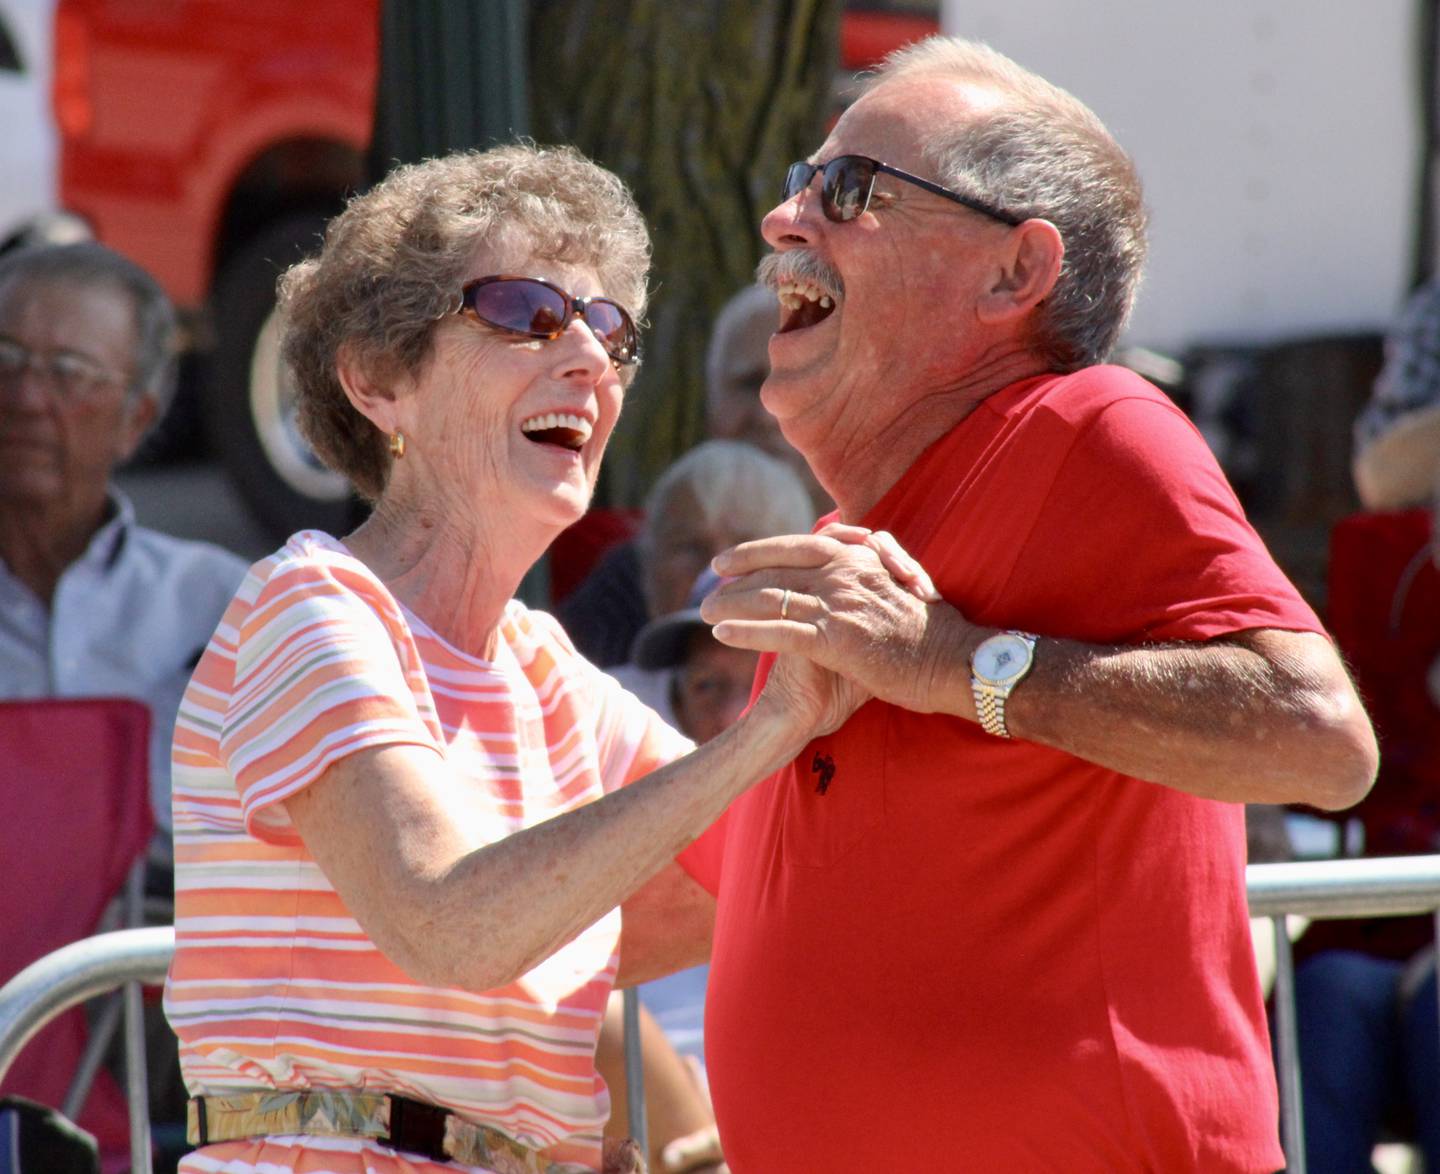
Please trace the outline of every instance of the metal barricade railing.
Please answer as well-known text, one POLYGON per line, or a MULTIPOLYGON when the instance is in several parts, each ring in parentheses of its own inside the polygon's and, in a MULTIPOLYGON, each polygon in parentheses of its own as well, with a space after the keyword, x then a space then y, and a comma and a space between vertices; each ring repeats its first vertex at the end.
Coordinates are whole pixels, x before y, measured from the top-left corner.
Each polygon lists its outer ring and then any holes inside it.
MULTIPOLYGON (((1285 916, 1300 915, 1315 919, 1404 916, 1431 913, 1440 932, 1440 855, 1252 865, 1246 870, 1250 915, 1271 918, 1275 931, 1276 969, 1275 1002, 1283 1142, 1290 1174, 1304 1174, 1303 1111, 1300 1090, 1293 964, 1285 916)), ((124 929, 73 943, 37 961, 0 989, 0 1079, 26 1042, 54 1016, 97 995, 129 983, 138 1012, 138 984, 162 983, 175 947, 173 928, 124 929)), ((134 1169, 149 1170, 149 1131, 144 1115, 143 1059, 129 1070, 134 1169)))
MULTIPOLYGON (((147 1174, 151 1170, 147 1080, 141 1019, 141 984, 162 984, 174 953, 174 929, 168 926, 123 930, 97 935, 58 949, 23 970, 0 989, 0 1080, 27 1042, 51 1020, 72 1007, 123 986, 126 1023, 127 1098, 130 1114, 132 1174, 147 1174)), ((633 988, 625 991, 625 1066, 630 1109, 630 1133, 648 1154, 643 1077, 640 1049, 638 996, 633 988)))
POLYGON ((74 942, 34 962, 0 988, 0 1080, 25 1044, 52 1018, 89 999, 123 986, 125 991, 127 1095, 130 1117, 132 1171, 138 1174, 151 1170, 147 1085, 145 1069, 140 985, 163 983, 174 948, 174 931, 169 926, 120 930, 74 942))
POLYGON ((1271 918, 1275 937, 1276 962, 1275 1011, 1283 1145, 1287 1158, 1287 1174, 1305 1174, 1303 1113, 1298 1058, 1298 1028, 1294 998, 1294 969, 1285 916, 1300 915, 1315 919, 1390 917, 1430 913, 1435 917, 1440 937, 1440 855, 1336 860, 1252 865, 1247 869, 1247 889, 1251 916, 1271 918))

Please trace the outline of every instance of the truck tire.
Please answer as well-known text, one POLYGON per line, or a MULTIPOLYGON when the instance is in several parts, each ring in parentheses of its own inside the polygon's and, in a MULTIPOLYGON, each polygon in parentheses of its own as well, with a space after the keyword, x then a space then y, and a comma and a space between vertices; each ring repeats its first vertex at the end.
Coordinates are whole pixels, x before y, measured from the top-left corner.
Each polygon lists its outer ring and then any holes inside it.
POLYGON ((300 529, 316 528, 342 534, 358 519, 360 508, 345 478, 320 464, 298 430, 289 375, 280 359, 275 287, 277 276, 294 261, 317 250, 326 217, 318 212, 296 212, 274 221, 247 241, 226 262, 216 282, 211 302, 216 339, 203 383, 202 410, 207 438, 257 519, 279 540, 300 529))

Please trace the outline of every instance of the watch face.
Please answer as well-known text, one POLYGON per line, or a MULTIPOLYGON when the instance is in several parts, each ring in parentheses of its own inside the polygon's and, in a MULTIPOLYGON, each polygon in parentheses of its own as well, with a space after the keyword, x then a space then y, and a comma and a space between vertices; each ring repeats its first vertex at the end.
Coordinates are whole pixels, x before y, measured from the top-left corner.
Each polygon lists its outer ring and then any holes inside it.
POLYGON ((973 663, 973 670, 976 676, 993 683, 1001 683, 1014 679, 1024 672, 1031 659, 1031 650, 1027 642, 1012 634, 1003 633, 984 640, 975 652, 973 663))

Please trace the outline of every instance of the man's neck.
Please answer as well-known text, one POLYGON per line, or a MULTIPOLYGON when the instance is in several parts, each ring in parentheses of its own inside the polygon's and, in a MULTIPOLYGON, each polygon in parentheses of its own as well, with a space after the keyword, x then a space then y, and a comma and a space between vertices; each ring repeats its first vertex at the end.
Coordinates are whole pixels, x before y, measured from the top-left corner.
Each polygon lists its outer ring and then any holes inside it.
POLYGON ((348 550, 366 564, 395 597, 453 646, 482 659, 494 659, 502 615, 527 570, 540 558, 561 527, 547 528, 508 517, 502 527, 485 526, 486 515, 466 515, 472 526, 452 525, 456 512, 434 511, 389 500, 381 502, 365 522, 343 540, 348 550))
POLYGON ((109 513, 108 499, 102 499, 93 507, 78 512, 72 508, 48 508, 44 505, 25 502, 7 502, 0 510, 0 557, 11 575, 20 581, 49 608, 59 581, 67 568, 82 556, 109 513))
POLYGON ((930 446, 956 427, 992 395, 1021 380, 1046 373, 1046 367, 1027 357, 1027 361, 993 367, 955 384, 904 399, 901 409, 882 419, 870 420, 843 433, 837 427, 825 441, 814 445, 805 453, 819 480, 835 500, 842 521, 859 524, 930 446))

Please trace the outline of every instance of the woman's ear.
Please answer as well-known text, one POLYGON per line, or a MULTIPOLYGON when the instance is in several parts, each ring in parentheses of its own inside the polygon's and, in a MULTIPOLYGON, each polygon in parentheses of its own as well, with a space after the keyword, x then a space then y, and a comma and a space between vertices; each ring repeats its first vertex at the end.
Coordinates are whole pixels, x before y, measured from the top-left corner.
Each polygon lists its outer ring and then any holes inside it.
POLYGON ((1034 217, 1014 227, 1000 255, 1000 267, 992 286, 980 299, 978 313, 983 321, 996 323, 1025 316, 1049 295, 1059 275, 1064 255, 1064 242, 1057 228, 1048 221, 1034 217))
POLYGON ((388 434, 397 430, 396 397, 391 380, 378 378, 373 369, 374 365, 362 362, 354 345, 348 341, 341 344, 336 357, 336 371, 338 380, 347 398, 355 409, 373 423, 383 433, 388 434))

